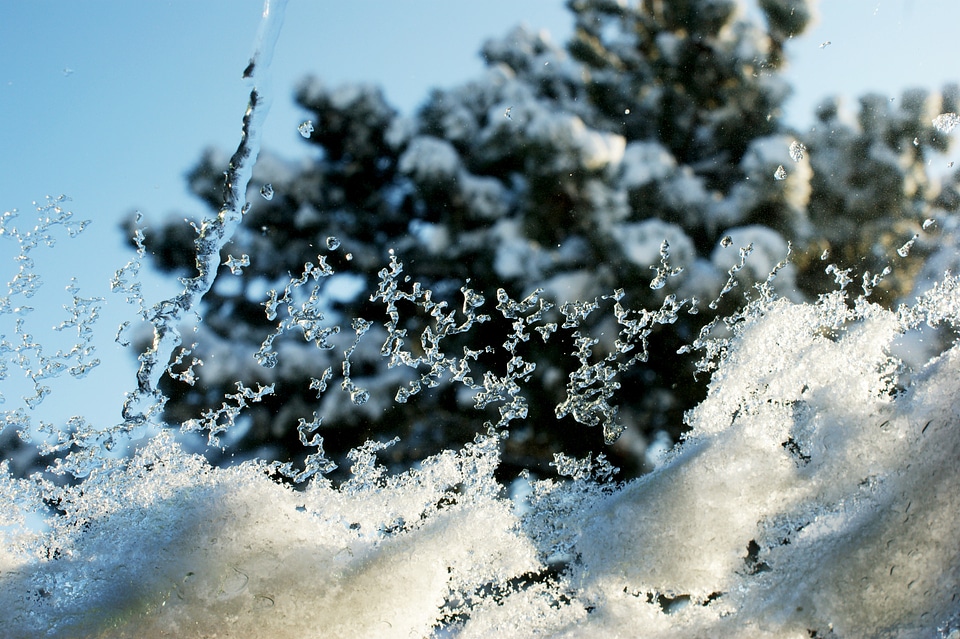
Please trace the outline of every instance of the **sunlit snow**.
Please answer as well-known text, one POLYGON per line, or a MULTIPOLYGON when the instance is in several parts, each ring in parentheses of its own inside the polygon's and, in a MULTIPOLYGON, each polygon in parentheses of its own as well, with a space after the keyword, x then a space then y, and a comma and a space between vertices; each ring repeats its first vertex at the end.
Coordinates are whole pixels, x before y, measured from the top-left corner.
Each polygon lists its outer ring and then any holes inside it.
MULTIPOLYGON (((247 207, 244 195, 259 148, 263 82, 283 6, 269 0, 248 72, 254 86, 224 210, 197 227, 197 278, 183 280, 184 293, 147 309, 136 282, 138 260, 118 270, 112 287, 131 302, 130 314, 152 333, 121 424, 32 425, 26 409, 5 410, 1 426, 38 438, 54 472, 21 478, 0 462, 0 634, 4 637, 684 637, 951 637, 960 631, 960 518, 956 517, 960 479, 960 345, 960 279, 939 269, 904 303, 889 311, 869 297, 881 277, 847 271, 823 262, 835 285, 812 302, 795 299, 789 242, 775 230, 739 220, 735 206, 785 190, 788 203, 805 204, 811 168, 802 143, 783 137, 764 138, 747 149, 741 167, 765 185, 741 190, 708 213, 725 232, 707 262, 679 225, 658 220, 611 222, 626 259, 649 272, 650 288, 662 292, 659 308, 634 308, 621 290, 590 292, 598 285, 573 269, 519 300, 502 290, 489 301, 464 282, 456 305, 437 300, 393 250, 385 257, 377 289, 363 293, 386 319, 343 318, 342 328, 327 317, 329 297, 358 294, 348 271, 337 273, 322 253, 283 282, 252 287, 275 329, 257 352, 263 384, 242 385, 181 430, 202 432, 213 447, 242 423, 243 408, 274 391, 269 371, 322 349, 340 332, 349 337, 340 372, 328 369, 309 386, 320 396, 338 383, 356 410, 383 410, 363 377, 351 373, 353 353, 372 344, 391 365, 395 402, 410 402, 444 376, 457 382, 474 405, 499 407, 500 422, 479 425, 472 443, 430 457, 411 470, 393 475, 378 461, 393 442, 369 442, 351 452, 351 478, 335 486, 316 414, 301 416, 298 432, 309 454, 303 467, 257 459, 216 468, 156 424, 164 399, 156 381, 165 373, 189 383, 209 367, 253 366, 231 360, 228 345, 206 364, 195 359, 179 325, 212 286, 222 250, 247 207), (710 376, 709 395, 684 418, 690 431, 674 448, 664 435, 647 451, 656 469, 641 478, 622 483, 601 454, 553 461, 563 479, 497 478, 500 442, 527 416, 523 390, 534 369, 518 345, 568 335, 572 346, 566 400, 556 408, 615 440, 622 430, 615 403, 622 371, 646 359, 655 328, 717 301, 736 286, 749 291, 744 307, 705 324, 684 350, 702 356, 699 371, 710 376), (444 340, 495 318, 508 327, 501 342, 452 351, 444 340), (592 312, 609 316, 602 339, 580 329, 592 312), (500 367, 478 374, 471 368, 484 352, 500 355, 500 367), (697 273, 678 297, 665 282, 690 271, 697 273), (402 320, 412 311, 430 319, 417 335, 402 320), (908 344, 924 340, 923 357, 900 356, 908 344), (303 338, 299 351, 277 341, 286 332, 303 338)), ((11 333, 0 336, 0 383, 15 369, 29 377, 28 408, 46 401, 45 380, 67 373, 80 378, 98 364, 89 342, 101 300, 69 289, 64 330, 76 347, 51 354, 32 338, 30 299, 42 284, 33 273, 34 248, 83 231, 60 200, 51 200, 27 223, 14 210, 0 217, 0 242, 15 244, 17 257, 0 310, 11 333)), ((498 107, 497 126, 525 126, 532 143, 576 147, 585 171, 611 171, 629 190, 670 175, 663 197, 684 204, 707 199, 703 179, 678 164, 663 147, 589 129, 577 116, 555 114, 519 99, 514 107, 498 107)), ((507 196, 494 182, 470 176, 450 141, 414 134, 397 168, 414 179, 457 181, 477 219, 498 217, 507 196)), ((494 269, 504 279, 545 268, 512 219, 499 218, 494 269)), ((225 261, 233 277, 257 257, 244 254, 225 261)), ((449 241, 424 225, 413 231, 427 245, 449 241)), ((938 260, 955 253, 954 228, 949 227, 938 260)), ((129 346, 131 325, 123 326, 116 341, 129 346)), ((191 339, 208 339, 199 317, 191 339)), ((902 244, 898 255, 907 256, 920 234, 902 244)), ((571 240, 548 259, 578 250, 571 240)), ((325 249, 341 250, 340 238, 328 236, 325 249)), ((315 130, 309 120, 299 127, 305 138, 315 130)), ((274 189, 266 183, 258 191, 269 201, 274 189)), ((134 238, 143 258, 143 230, 134 238)))

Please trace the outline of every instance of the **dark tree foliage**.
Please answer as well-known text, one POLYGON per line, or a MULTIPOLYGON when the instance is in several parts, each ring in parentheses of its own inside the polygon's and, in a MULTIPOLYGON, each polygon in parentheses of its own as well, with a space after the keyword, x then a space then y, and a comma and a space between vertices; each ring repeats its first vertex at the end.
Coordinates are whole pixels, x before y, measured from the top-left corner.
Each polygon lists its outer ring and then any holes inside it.
MULTIPOLYGON (((714 315, 732 312, 743 298, 732 294, 710 309, 744 246, 754 249, 737 276, 741 293, 768 274, 793 245, 792 262, 774 281, 781 295, 811 297, 833 284, 824 267, 833 261, 856 277, 898 261, 896 273, 881 283, 877 295, 891 301, 906 291, 926 252, 922 237, 905 259, 895 253, 929 219, 960 205, 955 180, 940 189, 927 174, 931 152, 946 150, 946 138, 930 124, 938 112, 956 110, 957 89, 935 95, 913 90, 897 100, 867 95, 856 121, 845 119, 834 101, 823 104, 814 130, 795 134, 782 122, 780 109, 789 91, 782 78, 786 40, 801 33, 812 17, 806 0, 761 0, 755 21, 740 13, 736 0, 569 0, 576 32, 564 51, 542 34, 519 28, 482 46, 485 74, 456 88, 434 90, 412 118, 396 114, 376 87, 356 85, 330 88, 309 77, 296 90, 296 102, 309 112, 314 130, 305 143, 305 160, 294 164, 266 156, 255 171, 255 185, 271 184, 275 194, 269 201, 252 192, 243 227, 222 257, 250 255, 242 277, 225 272, 205 301, 207 308, 195 353, 204 360, 195 386, 167 378, 169 423, 182 423, 234 390, 234 381, 276 383, 275 394, 248 409, 248 427, 228 452, 267 449, 281 461, 302 454, 296 424, 316 411, 323 419, 324 448, 334 459, 368 438, 402 440, 387 452, 407 466, 439 449, 467 441, 495 411, 477 414, 462 386, 443 381, 405 404, 392 401, 411 374, 385 366, 379 352, 384 333, 367 338, 351 356, 352 377, 370 392, 370 401, 358 406, 336 388, 319 397, 309 382, 329 367, 338 372, 343 352, 352 343, 351 318, 384 324, 384 308, 369 299, 392 248, 413 278, 455 307, 465 284, 486 298, 493 320, 449 341, 450 352, 503 341, 510 324, 492 311, 500 287, 516 300, 541 287, 555 302, 601 299, 583 327, 605 344, 616 334, 605 295, 622 288, 629 308, 658 308, 667 295, 697 299, 700 313, 682 315, 650 336, 648 359, 623 374, 615 398, 624 435, 605 448, 602 433, 554 416, 575 363, 571 335, 561 331, 546 343, 532 339, 523 345, 525 358, 538 366, 525 390, 530 414, 513 425, 504 450, 505 472, 528 466, 546 474, 553 452, 604 452, 630 476, 643 470, 645 445, 658 430, 679 438, 684 414, 704 395, 707 375, 694 376, 695 356, 677 354, 714 315), (329 322, 343 326, 333 350, 317 350, 308 340, 282 339, 277 367, 258 367, 252 355, 275 324, 264 315, 263 299, 321 256, 340 273, 327 281, 329 322), (662 241, 668 240, 669 267, 684 269, 652 289, 662 241)), ((194 231, 181 221, 149 230, 146 244, 159 269, 191 275, 194 231)), ((189 176, 191 188, 214 212, 221 206, 226 155, 209 150, 189 176)), ((413 311, 402 321, 417 336, 427 318, 413 311)))

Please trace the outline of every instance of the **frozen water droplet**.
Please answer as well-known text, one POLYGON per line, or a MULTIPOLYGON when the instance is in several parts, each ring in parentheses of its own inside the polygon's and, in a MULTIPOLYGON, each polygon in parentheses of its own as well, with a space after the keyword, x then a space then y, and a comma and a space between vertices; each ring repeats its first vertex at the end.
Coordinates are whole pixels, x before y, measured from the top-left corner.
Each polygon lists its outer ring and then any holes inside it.
POLYGON ((823 261, 827 260, 830 256, 830 252, 829 249, 825 249, 822 253, 819 260, 823 261))
POLYGON ((348 261, 352 261, 353 259, 353 255, 352 253, 348 253, 345 255, 345 259, 348 261))
POLYGON ((721 246, 725 248, 730 247, 733 243, 732 237, 728 235, 722 238, 720 242, 721 246))
POLYGON ((512 106, 505 108, 504 116, 508 119, 512 119, 511 112, 513 107, 512 106))
POLYGON ((307 120, 298 125, 298 130, 302 137, 309 139, 311 135, 314 130, 313 124, 311 120, 307 120))
POLYGON ((625 115, 629 115, 631 111, 630 110, 628 107, 624 112, 625 115))
POLYGON ((928 218, 923 222, 922 227, 925 231, 935 225, 936 221, 936 220, 932 218, 928 218))
POLYGON ((907 257, 913 245, 918 237, 918 235, 915 235, 901 247, 897 251, 898 255, 903 258, 907 257))
POLYGON ((329 251, 335 250, 339 248, 341 244, 340 240, 334 236, 330 236, 326 238, 326 245, 329 251))
POLYGON ((272 200, 274 196, 274 190, 272 184, 268 183, 261 186, 260 193, 263 198, 268 201, 272 200))
POLYGON ((242 275, 242 269, 250 265, 249 255, 243 254, 239 259, 228 254, 228 259, 222 264, 228 267, 233 275, 242 275))
POLYGON ((777 180, 785 180, 787 176, 786 170, 781 164, 777 169, 774 174, 774 178, 777 180))
POLYGON ((359 406, 365 404, 369 400, 370 394, 365 390, 361 389, 357 389, 350 393, 351 400, 354 404, 359 406))
POLYGON ((915 137, 913 141, 914 146, 919 146, 920 142, 918 137, 915 137))
POLYGON ((937 115, 933 120, 934 127, 939 131, 943 133, 950 133, 960 122, 960 116, 952 112, 937 115))
POLYGON ((803 144, 798 141, 794 140, 791 144, 789 148, 789 153, 791 158, 794 162, 798 162, 803 159, 806 148, 803 144))

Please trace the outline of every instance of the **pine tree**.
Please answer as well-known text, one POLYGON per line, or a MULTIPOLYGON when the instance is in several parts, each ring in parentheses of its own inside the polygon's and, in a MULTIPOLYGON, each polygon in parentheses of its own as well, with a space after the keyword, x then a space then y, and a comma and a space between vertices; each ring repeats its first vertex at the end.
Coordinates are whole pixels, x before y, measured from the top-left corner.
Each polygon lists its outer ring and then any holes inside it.
MULTIPOLYGON (((783 122, 785 42, 802 32, 812 17, 807 0, 760 0, 759 21, 743 14, 736 0, 617 1, 570 0, 576 30, 565 51, 546 36, 520 27, 482 46, 486 72, 459 87, 433 90, 414 117, 399 116, 375 86, 353 85, 331 88, 310 77, 296 89, 296 102, 312 114, 305 161, 296 165, 268 157, 259 162, 253 182, 272 186, 272 199, 256 198, 225 258, 250 255, 241 278, 225 273, 210 295, 196 353, 204 360, 196 387, 168 378, 166 417, 173 424, 192 418, 233 390, 234 379, 275 383, 275 394, 248 409, 249 427, 236 445, 244 450, 268 447, 281 460, 301 450, 296 423, 317 411, 326 450, 335 457, 369 438, 402 437, 390 453, 405 466, 443 447, 469 441, 484 419, 496 420, 496 410, 477 415, 463 387, 445 380, 408 403, 394 402, 396 390, 415 380, 410 371, 386 368, 380 353, 384 308, 369 300, 391 251, 436 299, 458 307, 464 285, 485 298, 491 315, 500 287, 515 301, 540 288, 557 303, 596 299, 605 308, 588 316, 582 327, 607 352, 615 349, 610 294, 620 288, 629 308, 659 308, 669 296, 698 299, 696 316, 685 312, 650 336, 648 357, 618 377, 619 427, 589 430, 555 414, 566 398, 574 336, 561 332, 546 344, 534 337, 522 347, 536 366, 525 392, 529 409, 505 443, 504 471, 527 467, 546 472, 553 452, 604 452, 630 475, 642 470, 645 445, 660 430, 679 438, 684 414, 705 394, 705 376, 694 377, 695 357, 676 354, 710 318, 732 312, 741 299, 729 294, 714 310, 709 307, 740 260, 737 248, 753 247, 735 278, 741 292, 766 278, 792 247, 791 264, 779 271, 776 290, 792 298, 814 297, 833 281, 826 264, 878 274, 925 220, 960 206, 954 177, 941 191, 928 174, 929 154, 946 149, 946 138, 931 125, 937 112, 956 110, 957 90, 949 87, 942 96, 913 91, 894 103, 872 95, 863 98, 858 122, 847 122, 832 101, 820 108, 816 130, 798 135, 783 122), (320 256, 338 272, 326 286, 327 323, 343 325, 341 334, 322 337, 334 348, 319 351, 309 340, 279 339, 280 365, 264 369, 251 356, 276 324, 263 313, 266 290, 280 288, 320 256), (361 406, 334 389, 319 397, 311 384, 329 367, 336 371, 355 337, 348 328, 355 317, 374 325, 350 356, 352 379, 370 393, 361 406), (627 429, 612 447, 602 444, 620 429, 627 429)), ((161 269, 191 274, 194 230, 172 221, 147 236, 149 251, 161 269)), ((209 150, 189 176, 191 189, 216 212, 221 204, 226 154, 209 150)), ((877 293, 890 303, 907 290, 926 253, 921 237, 877 293)), ((508 334, 511 322, 501 317, 448 340, 448 350, 481 349, 508 334)), ((417 335, 429 319, 422 309, 403 320, 409 335, 417 335)))

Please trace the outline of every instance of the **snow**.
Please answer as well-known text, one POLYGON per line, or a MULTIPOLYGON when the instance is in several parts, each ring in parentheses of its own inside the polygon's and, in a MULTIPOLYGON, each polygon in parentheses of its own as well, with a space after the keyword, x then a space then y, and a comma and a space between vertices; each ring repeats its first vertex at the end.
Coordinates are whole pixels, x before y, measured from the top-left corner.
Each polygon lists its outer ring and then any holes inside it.
POLYGON ((654 142, 640 142, 634 141, 626 145, 621 165, 621 184, 627 189, 636 189, 652 182, 659 181, 669 176, 674 170, 676 166, 676 161, 667 149, 658 143, 654 142))
MULTIPOLYGON (((674 448, 663 433, 648 451, 653 473, 619 484, 601 454, 577 461, 558 453, 553 464, 565 479, 497 478, 502 431, 492 425, 461 449, 444 451, 403 472, 390 473, 377 456, 389 457, 391 442, 368 442, 351 452, 351 477, 338 486, 312 471, 327 465, 313 420, 301 419, 301 441, 316 452, 296 488, 280 480, 298 470, 257 459, 215 468, 141 413, 144 429, 72 423, 75 432, 50 432, 51 472, 18 479, 4 460, 0 472, 0 637, 301 637, 322 634, 339 637, 897 637, 953 636, 960 628, 960 519, 956 518, 960 479, 960 343, 960 279, 938 270, 956 260, 956 224, 948 219, 925 285, 893 311, 846 291, 848 273, 838 272, 838 287, 809 302, 791 299, 793 278, 784 237, 768 227, 744 225, 728 207, 710 222, 730 226, 707 264, 680 226, 656 219, 634 222, 615 211, 608 215, 623 254, 636 265, 681 276, 679 292, 715 283, 728 271, 750 289, 744 307, 722 320, 726 331, 706 332, 692 344, 711 373, 708 395, 684 417, 689 432, 674 448), (897 358, 898 348, 926 339, 925 357, 897 358), (130 455, 110 452, 126 436, 130 455), (777 268, 777 294, 763 281, 777 268)), ((439 351, 439 340, 489 320, 479 295, 464 287, 462 310, 450 314, 408 278, 393 252, 375 296, 387 305, 391 322, 369 331, 394 369, 387 377, 351 379, 344 360, 344 388, 379 385, 417 389, 429 379, 417 367, 447 368, 465 379, 471 350, 459 361, 439 351), (398 300, 435 319, 416 353, 405 352, 398 300)), ((575 114, 549 114, 532 101, 516 107, 532 140, 592 171, 618 171, 627 190, 670 176, 662 195, 679 210, 709 201, 702 179, 654 143, 626 145, 620 136, 590 129, 575 114)), ((549 261, 580 250, 573 239, 549 255, 523 236, 500 187, 466 173, 452 144, 397 127, 396 144, 407 144, 398 168, 418 182, 457 181, 478 217, 497 218, 495 269, 501 278, 540 278, 549 261)), ((602 300, 615 308, 609 336, 625 353, 693 302, 668 295, 659 310, 624 310, 622 292, 597 293, 589 270, 555 272, 545 286, 572 328, 602 300)), ((539 293, 515 302, 500 290, 496 308, 515 328, 504 347, 513 355, 502 378, 488 370, 481 383, 463 381, 476 401, 499 402, 503 422, 526 418, 520 386, 534 370, 512 347, 530 337, 546 339, 558 326, 542 323, 549 306, 539 293)), ((751 144, 741 167, 751 183, 727 198, 748 208, 772 200, 800 212, 809 196, 809 160, 791 161, 790 138, 777 137, 751 144), (772 179, 778 165, 789 167, 785 181, 772 179)), ((321 263, 273 289, 267 311, 281 316, 277 336, 298 327, 326 353, 318 317, 324 301, 301 287, 333 273, 321 263)), ((202 294, 198 281, 184 281, 185 306, 156 306, 150 319, 155 338, 137 391, 157 403, 155 371, 180 345, 178 321, 202 294)), ((619 386, 611 366, 593 364, 590 338, 576 332, 581 370, 570 376, 573 409, 596 418, 619 386)), ((72 229, 66 216, 21 234, 5 213, 0 233, 19 241, 22 265, 0 305, 2 314, 29 315, 13 302, 36 292, 26 253, 53 225, 72 229)), ((218 259, 242 203, 250 167, 242 162, 229 209, 201 229, 198 260, 218 259)), ((265 342, 262 354, 279 362, 264 377, 315 364, 313 345, 265 342)), ((514 41, 491 42, 485 54, 510 62, 550 48, 544 38, 518 30, 514 41)), ((0 351, 27 369, 41 356, 25 323, 16 320, 14 340, 0 339, 0 351)), ((232 426, 234 409, 272 390, 238 386, 238 393, 209 415, 211 436, 232 426)), ((196 338, 214 343, 206 370, 243 368, 224 339, 217 342, 198 319, 196 338)), ((73 297, 80 358, 95 300, 73 297)), ((366 358, 378 348, 358 339, 372 326, 354 318, 356 338, 344 357, 366 358)), ((332 400, 341 413, 383 412, 387 403, 332 400)), ((440 226, 422 225, 415 230, 425 245, 439 247, 450 240, 440 226)), ((368 93, 363 87, 342 87, 328 97, 345 108, 368 93)), ((343 273, 331 294, 357 296, 360 279, 343 273)), ((278 23, 265 20, 257 45, 267 59, 278 23)), ((456 112, 444 126, 469 126, 471 114, 456 112)), ((7 410, 4 427, 16 427, 25 413, 7 410)), ((43 375, 54 376, 65 364, 45 359, 43 375)), ((623 205, 597 187, 591 198, 623 205)), ((475 355, 500 345, 472 344, 475 355)), ((914 110, 931 108, 915 95, 914 110)))
POLYGON ((468 211, 477 218, 494 220, 502 217, 507 214, 511 205, 511 197, 509 192, 498 179, 484 176, 476 176, 464 171, 459 175, 458 184, 464 198, 468 211))
POLYGON ((398 167, 400 171, 411 176, 416 182, 427 183, 453 178, 457 173, 462 163, 456 150, 449 142, 430 136, 418 136, 413 138, 404 153, 400 156, 398 167))
POLYGON ((524 134, 530 137, 534 142, 547 148, 555 149, 551 156, 557 165, 575 158, 579 165, 571 168, 581 168, 590 171, 596 171, 611 165, 617 165, 623 158, 626 146, 625 138, 620 135, 589 129, 577 115, 551 112, 545 108, 535 110, 524 128, 524 134))
MULTIPOLYGON (((4 636, 101 636, 189 636, 298 637, 320 626, 341 637, 426 636, 450 622, 449 636, 574 637, 639 636, 780 637, 832 632, 845 637, 922 637, 958 620, 953 594, 960 585, 960 522, 954 516, 958 483, 960 346, 952 345, 914 369, 890 355, 895 343, 930 326, 960 326, 960 279, 947 276, 908 306, 891 311, 837 289, 808 304, 762 294, 729 323, 734 333, 723 340, 707 398, 686 416, 691 432, 671 451, 660 445, 654 472, 622 485, 611 484, 600 461, 557 460, 572 479, 533 481, 518 509, 496 478, 498 436, 480 436, 461 450, 444 452, 396 476, 375 463, 383 444, 369 444, 354 452, 353 478, 338 487, 317 476, 297 492, 276 481, 268 464, 257 460, 219 469, 180 448, 166 430, 143 441, 132 460, 108 458, 80 485, 60 486, 2 475, 0 630, 4 636), (62 515, 47 516, 46 533, 23 523, 41 508, 40 495, 56 499, 62 515), (561 569, 550 578, 536 578, 551 565, 561 569)), ((782 239, 748 228, 730 231, 734 244, 752 237, 760 265, 765 246, 778 247, 782 239)))

